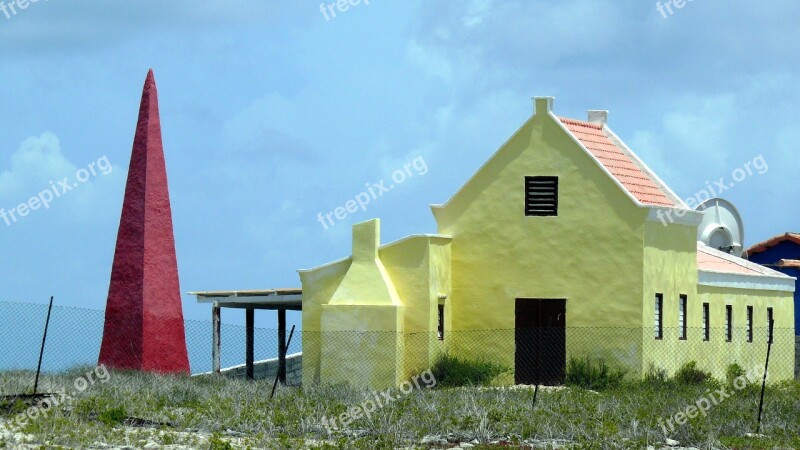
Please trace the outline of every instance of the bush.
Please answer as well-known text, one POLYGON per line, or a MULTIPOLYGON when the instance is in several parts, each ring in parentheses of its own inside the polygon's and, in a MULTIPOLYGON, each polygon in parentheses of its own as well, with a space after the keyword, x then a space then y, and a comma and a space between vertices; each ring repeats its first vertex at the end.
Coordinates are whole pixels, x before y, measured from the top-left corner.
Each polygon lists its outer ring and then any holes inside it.
POLYGON ((728 386, 733 386, 735 381, 738 377, 746 375, 745 370, 741 366, 736 363, 732 363, 734 364, 729 365, 726 371, 726 378, 728 386))
POLYGON ((711 378, 710 373, 704 372, 696 367, 696 361, 690 361, 683 365, 675 374, 675 381, 681 384, 688 385, 695 385, 704 383, 711 378))
POLYGON ((587 356, 584 358, 571 358, 568 363, 565 384, 576 386, 588 389, 600 390, 617 387, 621 384, 628 370, 623 369, 613 369, 608 366, 603 359, 593 360, 587 356))
POLYGON ((235 448, 229 442, 222 439, 219 434, 215 433, 209 439, 209 450, 232 450, 235 448))
POLYGON ((664 384, 668 382, 669 378, 666 369, 658 367, 651 363, 647 371, 644 376, 644 380, 646 383, 659 384, 664 384))
POLYGON ((121 424, 127 417, 127 413, 125 409, 121 407, 114 407, 116 408, 107 409, 102 412, 98 415, 98 420, 108 426, 111 427, 121 424))
POLYGON ((437 387, 482 386, 488 386, 497 376, 510 370, 508 367, 481 359, 475 360, 457 357, 446 353, 441 356, 434 364, 431 370, 435 378, 437 387))

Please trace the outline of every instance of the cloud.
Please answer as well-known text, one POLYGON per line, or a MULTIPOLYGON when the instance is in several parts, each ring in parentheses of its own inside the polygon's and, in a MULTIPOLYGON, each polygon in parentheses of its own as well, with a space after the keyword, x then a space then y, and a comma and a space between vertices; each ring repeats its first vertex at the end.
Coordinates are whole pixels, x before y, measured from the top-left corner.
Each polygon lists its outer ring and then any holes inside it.
POLYGON ((33 54, 93 50, 109 46, 137 36, 157 35, 172 32, 199 31, 205 33, 227 27, 264 26, 310 20, 311 13, 304 14, 308 7, 299 2, 251 0, 234 0, 223 2, 215 0, 172 0, 167 2, 156 0, 71 0, 31 3, 28 8, 7 19, 1 13, 0 41, 15 43, 4 48, 4 56, 29 56, 33 54))
POLYGON ((226 152, 242 155, 260 160, 266 157, 273 160, 283 160, 306 161, 315 160, 317 156, 303 138, 294 135, 294 131, 302 126, 307 120, 298 106, 298 102, 288 99, 277 93, 271 93, 253 102, 226 122, 224 126, 226 145, 226 152))
POLYGON ((61 180, 64 175, 76 173, 77 167, 62 154, 58 137, 50 132, 46 132, 39 136, 30 137, 24 141, 18 150, 11 155, 9 169, 0 173, 0 199, 6 202, 14 200, 24 200, 20 196, 33 194, 32 190, 47 187, 50 181, 61 180))
POLYGON ((102 155, 98 155, 96 160, 78 167, 62 153, 59 139, 53 132, 45 132, 41 135, 27 138, 11 156, 9 168, 0 173, 0 207, 10 210, 47 191, 57 190, 58 195, 54 195, 47 208, 52 221, 53 211, 64 206, 68 208, 70 214, 57 216, 62 220, 74 223, 89 220, 97 220, 98 216, 104 216, 112 203, 114 191, 112 187, 123 179, 123 169, 102 155), (70 189, 66 189, 59 184, 65 180, 70 189), (91 165, 94 175, 88 170, 91 165))
POLYGON ((407 51, 407 58, 448 82, 460 82, 458 87, 479 91, 490 90, 496 85, 530 88, 535 83, 579 84, 587 90, 598 89, 617 95, 635 92, 664 92, 673 89, 687 90, 725 89, 742 80, 732 74, 753 75, 788 67, 798 68, 798 59, 789 57, 800 50, 794 18, 800 14, 800 3, 784 0, 770 3, 769 7, 754 8, 751 2, 728 2, 723 8, 711 2, 696 2, 665 21, 652 3, 629 0, 510 0, 506 1, 474 0, 465 3, 440 1, 425 2, 420 8, 418 21, 407 51))

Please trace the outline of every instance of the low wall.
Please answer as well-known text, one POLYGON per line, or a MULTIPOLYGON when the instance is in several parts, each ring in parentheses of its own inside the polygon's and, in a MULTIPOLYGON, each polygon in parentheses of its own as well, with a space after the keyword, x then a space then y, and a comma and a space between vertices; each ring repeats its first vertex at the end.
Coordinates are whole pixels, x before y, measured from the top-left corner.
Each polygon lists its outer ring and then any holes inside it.
MULTIPOLYGON (((286 373, 287 377, 286 384, 289 386, 299 386, 302 382, 302 353, 297 353, 286 356, 286 373)), ((278 368, 278 358, 271 359, 254 362, 254 379, 258 380, 265 379, 273 379, 276 377, 278 368)), ((246 365, 242 364, 237 366, 222 369, 221 374, 228 377, 237 378, 245 378, 246 374, 246 365)), ((197 375, 206 375, 211 373, 209 372, 197 375)))
POLYGON ((796 341, 795 351, 796 355, 795 362, 795 379, 796 379, 800 380, 800 335, 795 337, 796 341))

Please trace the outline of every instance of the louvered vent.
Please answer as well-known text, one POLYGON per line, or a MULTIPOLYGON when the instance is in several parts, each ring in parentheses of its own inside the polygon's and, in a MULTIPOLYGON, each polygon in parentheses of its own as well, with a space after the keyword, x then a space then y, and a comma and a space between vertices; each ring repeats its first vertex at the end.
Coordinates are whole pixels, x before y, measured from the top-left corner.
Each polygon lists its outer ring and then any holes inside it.
POLYGON ((558 177, 548 176, 537 176, 533 177, 525 177, 525 195, 526 199, 525 212, 526 216, 556 216, 558 208, 558 177))

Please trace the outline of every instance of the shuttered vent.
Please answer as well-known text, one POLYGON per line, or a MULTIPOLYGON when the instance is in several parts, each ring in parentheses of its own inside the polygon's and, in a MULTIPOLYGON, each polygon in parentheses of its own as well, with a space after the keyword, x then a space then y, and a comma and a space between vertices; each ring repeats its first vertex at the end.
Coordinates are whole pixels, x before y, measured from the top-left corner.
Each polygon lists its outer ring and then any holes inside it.
POLYGON ((525 177, 525 201, 526 199, 525 212, 526 216, 556 216, 558 208, 558 177, 548 176, 537 176, 533 177, 525 177))

